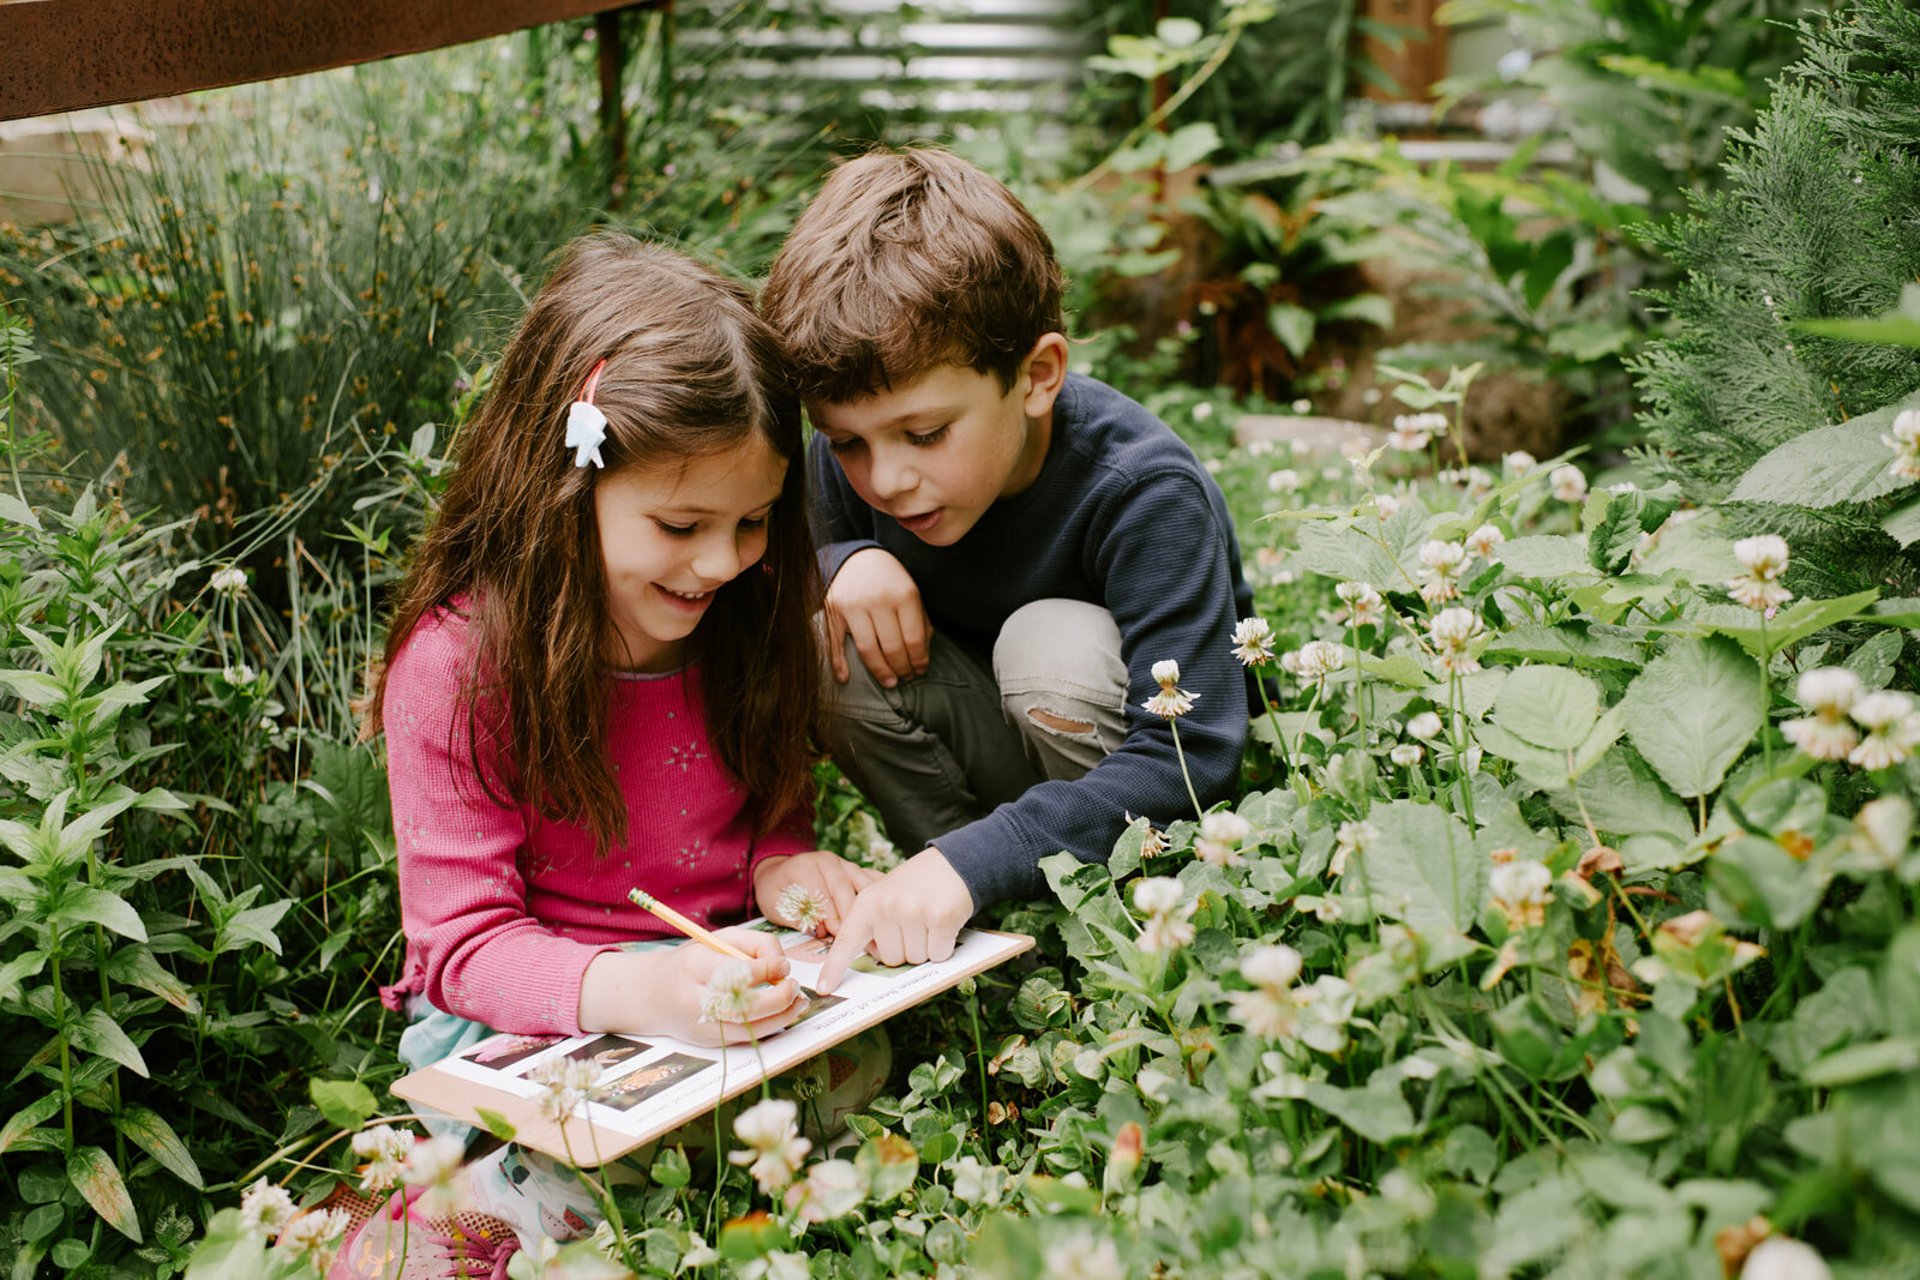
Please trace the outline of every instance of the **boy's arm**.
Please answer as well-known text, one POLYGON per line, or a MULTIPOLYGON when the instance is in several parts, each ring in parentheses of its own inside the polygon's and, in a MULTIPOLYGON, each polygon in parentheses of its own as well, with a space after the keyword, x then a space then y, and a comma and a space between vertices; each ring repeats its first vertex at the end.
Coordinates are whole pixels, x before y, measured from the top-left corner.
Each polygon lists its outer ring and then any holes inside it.
POLYGON ((1127 736, 1116 750, 1079 780, 1043 782, 977 821, 948 833, 862 894, 821 973, 820 990, 829 992, 858 953, 872 943, 883 959, 940 960, 951 954, 954 935, 970 916, 997 900, 1044 895, 1047 887, 1037 863, 1063 849, 1088 862, 1104 861, 1131 815, 1144 814, 1164 822, 1192 811, 1169 723, 1140 707, 1156 688, 1150 666, 1165 657, 1180 662, 1182 687, 1199 696, 1180 724, 1180 747, 1202 805, 1229 796, 1237 781, 1248 730, 1246 674, 1232 653, 1231 633, 1236 620, 1230 534, 1197 477, 1171 472, 1148 480, 1115 502, 1112 517, 1090 551, 1096 578, 1106 583, 1106 602, 1118 625, 1129 675, 1127 736))

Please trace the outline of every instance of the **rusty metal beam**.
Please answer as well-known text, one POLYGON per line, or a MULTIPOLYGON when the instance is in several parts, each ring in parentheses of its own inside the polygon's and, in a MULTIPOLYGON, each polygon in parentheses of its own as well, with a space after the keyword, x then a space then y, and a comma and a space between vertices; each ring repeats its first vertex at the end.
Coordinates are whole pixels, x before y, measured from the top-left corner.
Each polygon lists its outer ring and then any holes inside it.
POLYGON ((13 0, 0 0, 0 121, 158 97, 321 70, 469 42, 533 26, 630 7, 652 7, 629 0, 13 0))

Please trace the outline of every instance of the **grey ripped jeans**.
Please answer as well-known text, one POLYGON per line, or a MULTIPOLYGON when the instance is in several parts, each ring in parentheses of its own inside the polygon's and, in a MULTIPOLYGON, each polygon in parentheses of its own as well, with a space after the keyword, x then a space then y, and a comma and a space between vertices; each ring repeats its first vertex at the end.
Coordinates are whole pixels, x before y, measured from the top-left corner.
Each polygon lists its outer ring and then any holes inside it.
POLYGON ((837 765, 878 810, 892 841, 908 856, 1021 794, 1037 781, 1079 778, 1119 745, 1126 731, 1127 674, 1117 624, 1098 604, 1046 598, 1026 605, 1009 616, 996 639, 990 661, 936 630, 930 642, 928 671, 889 690, 874 680, 848 640, 845 648, 851 679, 838 686, 829 671, 829 749, 837 765))

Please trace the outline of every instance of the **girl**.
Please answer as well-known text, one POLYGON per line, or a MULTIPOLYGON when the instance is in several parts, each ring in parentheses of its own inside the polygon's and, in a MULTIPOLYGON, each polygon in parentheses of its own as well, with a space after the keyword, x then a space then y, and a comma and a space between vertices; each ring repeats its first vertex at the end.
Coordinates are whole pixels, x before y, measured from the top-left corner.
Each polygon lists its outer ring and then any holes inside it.
POLYGON ((874 874, 811 846, 810 769, 820 670, 811 618, 822 594, 803 509, 800 415, 775 340, 741 287, 681 256, 616 233, 598 233, 569 246, 510 341, 479 414, 460 434, 453 480, 408 573, 388 635, 385 672, 370 703, 370 727, 386 731, 407 956, 403 979, 382 998, 414 1015, 401 1055, 420 1066, 492 1034, 654 1033, 710 1043, 765 1037, 802 1012, 775 936, 733 928, 721 934, 754 958, 755 996, 738 1024, 700 1021, 705 984, 725 958, 697 943, 629 952, 622 944, 676 935, 626 899, 638 884, 705 924, 776 912, 783 889, 798 883, 824 897, 831 929, 874 874))

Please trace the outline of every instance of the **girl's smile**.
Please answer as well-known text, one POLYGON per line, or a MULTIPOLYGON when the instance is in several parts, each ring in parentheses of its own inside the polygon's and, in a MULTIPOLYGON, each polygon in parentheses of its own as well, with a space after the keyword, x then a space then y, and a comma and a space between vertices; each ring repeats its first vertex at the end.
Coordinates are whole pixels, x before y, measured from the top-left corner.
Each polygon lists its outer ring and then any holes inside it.
POLYGON ((596 524, 609 597, 609 610, 620 644, 614 663, 623 669, 658 672, 684 665, 684 643, 724 585, 761 559, 766 550, 768 517, 780 493, 788 464, 757 431, 731 448, 713 454, 632 465, 599 479, 595 491, 596 524))

